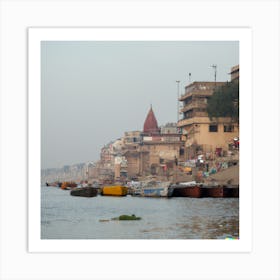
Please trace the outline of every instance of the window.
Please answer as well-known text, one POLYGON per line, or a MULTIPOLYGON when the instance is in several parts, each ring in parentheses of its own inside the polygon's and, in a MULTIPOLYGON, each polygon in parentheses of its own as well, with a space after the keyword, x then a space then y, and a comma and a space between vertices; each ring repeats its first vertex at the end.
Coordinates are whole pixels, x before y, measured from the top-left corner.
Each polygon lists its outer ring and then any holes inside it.
POLYGON ((218 126, 216 125, 209 125, 209 132, 218 132, 218 126))
POLYGON ((180 147, 179 154, 181 156, 185 155, 184 154, 184 148, 182 147, 180 147))
POLYGON ((234 126, 232 125, 224 125, 224 132, 233 132, 234 130, 234 126))

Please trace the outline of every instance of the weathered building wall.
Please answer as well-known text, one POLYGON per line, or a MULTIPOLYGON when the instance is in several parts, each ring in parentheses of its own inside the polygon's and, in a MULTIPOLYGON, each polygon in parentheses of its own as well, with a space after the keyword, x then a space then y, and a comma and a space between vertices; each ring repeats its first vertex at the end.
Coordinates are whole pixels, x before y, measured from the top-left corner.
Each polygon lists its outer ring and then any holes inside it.
POLYGON ((162 167, 160 166, 167 162, 174 161, 175 157, 179 159, 179 152, 180 148, 183 144, 182 142, 176 143, 156 143, 150 142, 139 146, 137 151, 128 151, 124 154, 127 160, 127 174, 129 178, 144 175, 148 175, 152 173, 158 173, 162 167))
POLYGON ((146 169, 151 167, 151 165, 160 165, 170 161, 174 161, 176 156, 177 160, 182 160, 185 158, 182 156, 180 156, 180 149, 184 144, 184 143, 180 141, 181 142, 171 143, 163 143, 165 142, 158 143, 154 143, 144 144, 143 149, 144 149, 149 152, 149 160, 146 164, 150 165, 149 166, 145 166, 146 169))
POLYGON ((138 175, 140 171, 140 154, 138 152, 134 152, 132 153, 126 153, 125 156, 127 160, 127 173, 128 177, 134 177, 138 175))
POLYGON ((210 120, 206 123, 199 123, 192 126, 192 128, 186 137, 186 146, 190 146, 193 142, 199 145, 203 145, 207 150, 211 149, 214 150, 217 148, 222 148, 226 150, 228 149, 228 145, 234 137, 239 136, 239 128, 237 124, 230 124, 227 122, 221 122, 217 123, 217 132, 209 132, 209 125, 211 125, 210 120), (230 132, 226 132, 224 126, 226 126, 228 131, 231 125, 232 131, 230 132))

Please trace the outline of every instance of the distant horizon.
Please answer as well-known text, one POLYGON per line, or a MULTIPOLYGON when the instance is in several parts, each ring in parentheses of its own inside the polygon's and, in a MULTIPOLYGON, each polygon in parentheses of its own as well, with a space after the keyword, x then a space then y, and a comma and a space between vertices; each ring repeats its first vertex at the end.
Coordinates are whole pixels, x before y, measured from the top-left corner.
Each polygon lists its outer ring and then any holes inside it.
POLYGON ((214 71, 212 64, 217 65, 217 82, 225 82, 230 80, 229 75, 230 69, 239 64, 239 41, 122 41, 41 41, 41 50, 41 169, 60 168, 86 162, 97 162, 100 158, 100 151, 103 146, 122 137, 126 131, 142 131, 144 122, 151 105, 160 126, 170 123, 177 123, 177 99, 178 93, 176 81, 180 80, 179 95, 183 94, 185 86, 192 82, 214 82, 214 71))

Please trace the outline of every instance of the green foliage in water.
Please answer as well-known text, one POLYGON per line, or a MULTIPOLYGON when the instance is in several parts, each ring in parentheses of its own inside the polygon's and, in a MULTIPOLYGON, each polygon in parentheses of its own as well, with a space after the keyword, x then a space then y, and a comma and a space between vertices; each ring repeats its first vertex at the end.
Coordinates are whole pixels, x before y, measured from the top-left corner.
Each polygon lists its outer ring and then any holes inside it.
POLYGON ((133 214, 131 215, 122 215, 118 217, 111 219, 114 220, 140 220, 141 218, 142 217, 137 217, 133 214))

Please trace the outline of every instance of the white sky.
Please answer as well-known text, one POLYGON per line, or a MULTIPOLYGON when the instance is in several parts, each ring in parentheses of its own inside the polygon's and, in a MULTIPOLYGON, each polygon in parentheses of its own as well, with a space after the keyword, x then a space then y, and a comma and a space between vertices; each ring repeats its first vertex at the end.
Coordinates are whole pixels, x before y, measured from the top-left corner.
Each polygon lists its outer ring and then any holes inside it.
POLYGON ((184 88, 189 82, 189 72, 193 81, 214 81, 214 71, 211 65, 217 64, 217 81, 225 81, 230 80, 229 69, 239 63, 239 45, 237 41, 195 42, 188 41, 174 42, 154 42, 150 41, 128 42, 100 42, 84 41, 62 42, 46 41, 41 44, 42 79, 41 104, 41 164, 41 168, 51 168, 83 162, 99 160, 100 154, 100 149, 110 141, 122 137, 125 131, 142 130, 145 119, 151 103, 159 125, 163 125, 169 122, 177 122, 177 87, 176 80, 180 80, 180 93, 183 93, 184 88))

